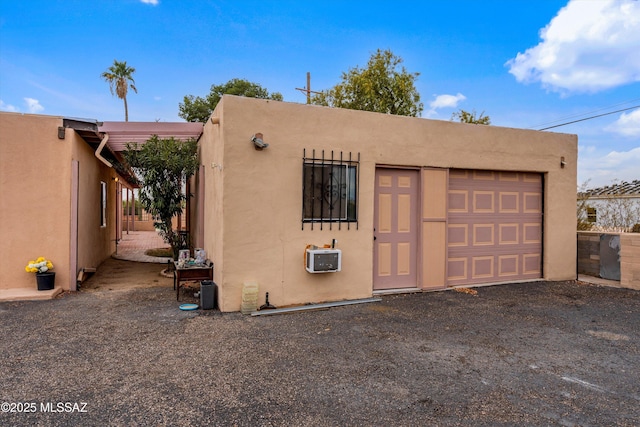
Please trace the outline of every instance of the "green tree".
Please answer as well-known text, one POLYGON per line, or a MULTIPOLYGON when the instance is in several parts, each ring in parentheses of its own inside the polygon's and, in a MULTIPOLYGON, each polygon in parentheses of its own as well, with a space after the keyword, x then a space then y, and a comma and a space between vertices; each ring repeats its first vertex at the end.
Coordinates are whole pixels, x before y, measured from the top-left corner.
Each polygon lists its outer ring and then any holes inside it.
POLYGON ((188 197, 183 191, 183 183, 196 172, 199 164, 197 153, 197 141, 193 139, 185 141, 180 141, 173 138, 162 139, 154 134, 141 148, 136 144, 127 144, 126 149, 123 154, 127 162, 133 169, 142 185, 140 192, 140 200, 145 209, 158 220, 154 223, 160 234, 166 243, 170 244, 176 257, 180 242, 179 233, 172 228, 172 218, 181 212, 188 197))
POLYGON ((399 68, 403 61, 400 57, 396 56, 389 50, 382 51, 378 49, 370 58, 366 68, 354 68, 342 73, 342 82, 332 88, 312 97, 312 104, 335 107, 417 117, 423 110, 423 105, 420 101, 420 96, 415 87, 415 82, 420 73, 408 73, 404 67, 399 68))
POLYGON ((277 92, 270 93, 259 84, 250 82, 246 80, 234 78, 221 85, 211 85, 210 92, 205 98, 188 95, 184 97, 184 102, 179 104, 179 116, 189 122, 206 122, 223 95, 227 94, 248 97, 274 100, 279 101, 283 100, 283 95, 277 92))
POLYGON ((468 112, 462 109, 452 114, 451 121, 457 120, 462 123, 480 124, 485 125, 490 125, 491 121, 489 116, 484 115, 484 111, 478 115, 475 110, 468 112))
POLYGON ((128 121, 128 110, 127 97, 128 89, 130 88, 137 93, 137 90, 135 86, 135 82, 132 76, 135 71, 135 68, 127 66, 126 60, 121 62, 114 60, 114 64, 101 74, 102 78, 109 83, 111 93, 124 101, 125 115, 125 121, 128 121))

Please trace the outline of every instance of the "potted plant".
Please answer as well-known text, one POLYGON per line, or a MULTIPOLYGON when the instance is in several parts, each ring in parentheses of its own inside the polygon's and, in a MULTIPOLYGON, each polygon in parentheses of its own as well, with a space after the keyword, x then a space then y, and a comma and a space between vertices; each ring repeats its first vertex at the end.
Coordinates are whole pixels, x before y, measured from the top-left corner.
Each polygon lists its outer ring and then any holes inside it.
POLYGON ((43 257, 39 257, 34 261, 30 261, 25 268, 25 272, 35 273, 36 275, 37 287, 39 291, 44 290, 50 290, 54 289, 55 281, 55 272, 50 271, 55 267, 51 262, 43 257))

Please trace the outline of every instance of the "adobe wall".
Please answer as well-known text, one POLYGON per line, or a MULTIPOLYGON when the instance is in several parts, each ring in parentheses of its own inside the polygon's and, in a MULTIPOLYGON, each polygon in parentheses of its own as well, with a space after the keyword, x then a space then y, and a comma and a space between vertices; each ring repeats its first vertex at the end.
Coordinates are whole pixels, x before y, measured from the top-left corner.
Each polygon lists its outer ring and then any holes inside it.
POLYGON ((114 169, 107 166, 97 159, 92 148, 79 136, 71 129, 66 129, 66 139, 71 139, 73 148, 72 159, 79 162, 78 199, 78 239, 77 270, 84 268, 96 268, 116 250, 116 212, 123 204, 118 198, 116 190, 117 183, 115 177, 119 178, 114 169), (106 210, 107 216, 105 226, 101 226, 100 222, 101 190, 101 181, 107 184, 106 210))
POLYGON ((577 158, 577 138, 572 135, 448 122, 229 96, 225 96, 214 112, 220 124, 207 123, 201 141, 201 162, 204 167, 205 196, 203 220, 205 248, 216 264, 215 279, 220 286, 220 304, 223 311, 239 310, 242 284, 247 281, 256 281, 260 287, 260 303, 264 302, 264 292, 269 291, 271 303, 279 306, 368 297, 372 295, 374 178, 377 165, 428 168, 454 168, 538 172, 545 178, 544 253, 544 278, 550 280, 574 280, 576 271, 575 202, 577 158), (359 207, 358 224, 344 225, 302 226, 301 218, 303 150, 361 154, 358 202, 359 207), (304 248, 309 244, 321 245, 330 243, 335 238, 343 252, 343 268, 341 273, 308 274, 303 265, 304 248), (262 151, 255 150, 249 138, 259 131, 270 146, 262 151), (561 157, 565 158, 566 166, 561 168, 561 157))
POLYGON ((56 275, 56 287, 61 286, 68 289, 70 281, 69 267, 70 203, 70 161, 73 141, 69 138, 64 140, 58 139, 58 126, 63 125, 60 117, 29 115, 0 112, 0 160, 2 164, 0 171, 0 234, 2 241, 0 248, 0 289, 21 288, 36 288, 35 274, 25 272, 25 267, 29 260, 42 256, 52 261, 56 275))
POLYGON ((633 289, 640 290, 640 233, 622 233, 620 236, 620 241, 621 245, 620 252, 621 276, 621 286, 633 289))
MULTIPOLYGON (((219 123, 215 125, 210 119, 205 124, 204 129, 198 145, 198 153, 201 165, 196 175, 192 179, 192 191, 198 196, 193 198, 190 212, 192 217, 190 234, 194 240, 194 246, 204 249, 207 253, 207 257, 214 262, 214 281, 220 284, 225 283, 225 269, 223 268, 225 256, 224 247, 224 217, 225 207, 223 201, 225 197, 224 188, 225 179, 224 154, 225 136, 221 129, 221 123, 225 120, 223 108, 217 108, 212 115, 219 123)), ((239 306, 232 309, 228 303, 223 303, 221 298, 221 303, 228 307, 227 311, 239 310, 239 306)))
POLYGON ((115 221, 117 201, 116 191, 115 170, 104 165, 95 157, 92 148, 70 128, 65 129, 63 139, 58 137, 58 128, 64 124, 61 117, 12 113, 0 113, 0 234, 2 241, 0 248, 0 289, 24 288, 36 289, 35 275, 24 270, 28 261, 42 256, 52 261, 56 275, 55 286, 65 289, 75 289, 77 271, 84 267, 95 268, 115 251, 115 221), (100 181, 106 182, 108 188, 107 211, 107 227, 100 227, 100 181), (77 251, 73 250, 75 230, 72 230, 72 191, 77 191, 77 251), (77 190, 73 190, 74 180, 72 173, 75 161, 78 166, 77 190))
POLYGON ((152 219, 145 221, 139 220, 137 215, 132 223, 131 218, 125 215, 123 218, 122 230, 125 234, 128 231, 155 231, 154 219, 152 219))

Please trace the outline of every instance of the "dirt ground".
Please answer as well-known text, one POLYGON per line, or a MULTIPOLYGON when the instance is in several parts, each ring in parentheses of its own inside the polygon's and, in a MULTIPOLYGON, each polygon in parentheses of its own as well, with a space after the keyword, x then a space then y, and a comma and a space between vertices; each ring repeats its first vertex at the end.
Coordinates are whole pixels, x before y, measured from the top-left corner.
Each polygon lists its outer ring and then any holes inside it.
POLYGON ((436 425, 443 426, 549 426, 638 426, 640 419, 640 292, 568 282, 537 282, 477 288, 472 292, 438 292, 384 296, 380 302, 285 315, 254 317, 215 311, 180 311, 171 280, 158 274, 164 266, 111 260, 77 292, 49 301, 0 303, 0 404, 0 425, 22 426, 117 425, 191 426, 195 425, 294 426, 436 425))
MULTIPOLYGON (((169 287, 173 288, 173 277, 171 272, 167 272, 167 265, 163 264, 133 262, 129 261, 118 260, 110 258, 103 263, 99 269, 99 273, 87 279, 81 286, 81 291, 89 292, 102 291, 128 291, 136 289, 159 287, 169 287)), ((199 289, 199 282, 182 282, 180 293, 180 303, 200 303, 196 293, 199 289)))
POLYGON ((98 274, 88 278, 81 286, 81 290, 92 291, 99 290, 103 291, 108 290, 128 290, 138 288, 143 288, 172 285, 172 276, 161 275, 162 271, 168 267, 164 264, 146 263, 142 263, 118 260, 110 258, 100 265, 98 274))

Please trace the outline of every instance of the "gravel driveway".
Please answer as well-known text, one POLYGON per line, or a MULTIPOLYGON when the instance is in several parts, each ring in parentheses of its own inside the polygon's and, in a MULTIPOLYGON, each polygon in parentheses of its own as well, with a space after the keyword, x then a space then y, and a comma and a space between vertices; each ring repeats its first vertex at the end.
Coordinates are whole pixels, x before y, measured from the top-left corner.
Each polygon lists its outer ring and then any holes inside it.
POLYGON ((123 425, 185 426, 202 425, 238 426, 487 425, 631 426, 640 424, 640 292, 568 282, 541 282, 476 288, 477 295, 453 291, 387 296, 380 302, 285 315, 254 317, 210 311, 181 312, 169 279, 154 277, 155 287, 86 290, 51 301, 0 303, 0 363, 1 425, 21 426, 42 425, 123 425))

